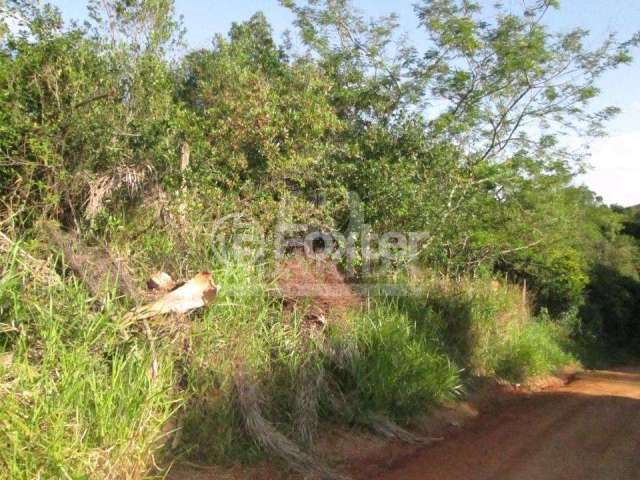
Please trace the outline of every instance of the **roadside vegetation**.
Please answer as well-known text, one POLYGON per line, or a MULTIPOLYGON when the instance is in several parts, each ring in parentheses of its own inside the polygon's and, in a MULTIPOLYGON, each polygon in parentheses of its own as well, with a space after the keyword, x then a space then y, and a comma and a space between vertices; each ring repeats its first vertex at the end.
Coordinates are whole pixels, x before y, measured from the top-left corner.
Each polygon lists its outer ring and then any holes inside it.
MULTIPOLYGON (((261 13, 215 37, 212 46, 180 55, 182 27, 170 0, 89 1, 87 25, 64 24, 55 6, 0 0, 0 478, 141 478, 162 473, 174 460, 226 465, 277 456, 287 467, 328 478, 338 475, 314 453, 313 444, 325 425, 337 425, 417 442, 409 422, 441 403, 463 398, 474 376, 519 384, 567 366, 624 360, 640 353, 640 218, 637 210, 611 207, 572 181, 584 166, 584 157, 563 149, 562 136, 570 131, 599 136, 616 109, 593 110, 599 76, 628 62, 640 38, 610 39, 591 51, 585 45, 588 32, 554 33, 545 28, 543 15, 556 1, 533 2, 521 12, 485 10, 468 1, 426 0, 415 6, 426 47, 419 49, 403 41, 395 17, 364 20, 346 1, 282 2, 295 16, 296 41, 277 43, 261 13), (355 254, 331 258, 345 274, 350 303, 314 305, 313 299, 287 299, 280 287, 282 259, 272 251, 282 224, 340 233, 355 245, 355 254), (158 269, 182 280, 207 269, 220 287, 214 303, 189 315, 158 317, 132 324, 126 313, 148 299, 143 284, 158 269), (363 233, 426 232, 410 255, 394 244, 395 256, 367 257, 363 233), (261 233, 255 249, 232 249, 226 241, 236 233, 261 233)), ((324 273, 302 283, 327 284, 324 273)))

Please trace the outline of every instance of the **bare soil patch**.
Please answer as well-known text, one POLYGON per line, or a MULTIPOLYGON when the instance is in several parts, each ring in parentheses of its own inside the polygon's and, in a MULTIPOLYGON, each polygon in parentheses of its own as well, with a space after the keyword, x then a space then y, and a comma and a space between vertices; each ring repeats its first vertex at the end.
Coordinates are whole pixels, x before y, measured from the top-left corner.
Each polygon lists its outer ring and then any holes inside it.
POLYGON ((329 261, 310 259, 298 255, 285 260, 278 265, 276 271, 277 286, 288 309, 302 313, 306 320, 323 322, 336 320, 351 310, 360 308, 363 303, 362 297, 355 292, 334 263, 329 261))
POLYGON ((597 371, 580 374, 576 380, 565 386, 555 387, 536 393, 514 392, 509 399, 489 414, 480 416, 465 428, 453 432, 442 442, 425 449, 403 463, 376 477, 381 480, 561 480, 638 480, 640 468, 640 369, 612 371, 597 371))

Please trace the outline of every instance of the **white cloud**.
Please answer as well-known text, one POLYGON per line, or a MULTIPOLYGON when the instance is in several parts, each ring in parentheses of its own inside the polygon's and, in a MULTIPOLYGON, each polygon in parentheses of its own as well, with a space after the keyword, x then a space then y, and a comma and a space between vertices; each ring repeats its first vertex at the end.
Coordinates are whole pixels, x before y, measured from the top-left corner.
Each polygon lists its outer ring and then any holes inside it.
POLYGON ((618 134, 596 140, 591 146, 591 161, 592 169, 580 178, 581 182, 585 184, 603 198, 606 203, 627 206, 640 204, 640 130, 618 134))

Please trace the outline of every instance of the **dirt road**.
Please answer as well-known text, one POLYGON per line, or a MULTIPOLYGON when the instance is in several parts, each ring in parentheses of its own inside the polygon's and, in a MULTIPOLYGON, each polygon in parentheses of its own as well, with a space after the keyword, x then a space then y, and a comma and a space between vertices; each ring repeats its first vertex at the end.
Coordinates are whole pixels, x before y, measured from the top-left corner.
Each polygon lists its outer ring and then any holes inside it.
POLYGON ((640 480, 640 369, 586 373, 567 386, 514 399, 499 407, 496 412, 481 416, 463 428, 450 435, 442 442, 422 450, 403 465, 381 476, 378 480, 640 480))

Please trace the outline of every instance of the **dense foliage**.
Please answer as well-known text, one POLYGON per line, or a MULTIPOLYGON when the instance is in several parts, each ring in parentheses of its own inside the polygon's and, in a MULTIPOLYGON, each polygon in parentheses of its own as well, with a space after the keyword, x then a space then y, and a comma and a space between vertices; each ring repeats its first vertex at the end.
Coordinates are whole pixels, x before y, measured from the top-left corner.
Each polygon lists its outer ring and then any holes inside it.
POLYGON ((556 0, 526 1, 522 13, 465 0, 423 0, 415 6, 422 45, 413 46, 401 36, 395 16, 366 20, 345 0, 280 1, 293 12, 298 39, 277 44, 264 15, 259 13, 214 38, 212 46, 178 56, 183 32, 171 0, 89 0, 89 21, 65 25, 57 8, 24 0, 0 0, 0 248, 6 267, 0 267, 0 353, 13 356, 11 371, 0 364, 0 412, 0 438, 13 448, 0 459, 12 479, 36 475, 107 478, 142 477, 175 409, 183 408, 184 454, 203 459, 254 458, 238 409, 235 371, 241 362, 261 387, 266 415, 305 445, 319 419, 365 424, 381 412, 401 422, 428 403, 446 400, 460 393, 461 376, 473 373, 520 381, 573 361, 570 349, 588 359, 593 351, 640 354, 640 211, 608 206, 574 179, 584 168, 585 157, 565 148, 564 135, 599 136, 617 108, 592 109, 601 75, 629 62, 640 35, 624 41, 612 36, 590 50, 587 31, 553 32, 544 24, 545 11, 558 7, 556 0), (271 295, 271 278, 262 270, 272 257, 222 264, 211 242, 212 226, 229 214, 252 220, 250 228, 271 233, 284 221, 343 233, 424 232, 415 255, 386 262, 357 256, 340 259, 356 279, 380 279, 406 287, 411 294, 399 299, 382 296, 323 340, 309 339, 295 318, 284 321, 282 306, 271 295), (48 259, 65 282, 49 285, 25 264, 51 255, 47 228, 52 222, 91 245, 106 245, 112 253, 126 259, 139 276, 163 268, 181 278, 208 267, 226 289, 189 334, 172 332, 172 343, 156 347, 141 335, 125 332, 119 320, 135 299, 93 296, 69 278, 61 259, 48 259))
POLYGON ((344 1, 282 2, 294 13, 302 42, 294 47, 277 46, 263 14, 233 26, 227 39, 217 35, 211 48, 194 51, 179 59, 171 56, 183 33, 170 1, 89 2, 90 23, 65 27, 56 8, 12 1, 4 5, 0 89, 3 208, 13 229, 23 233, 43 217, 54 218, 67 227, 103 235, 143 218, 141 211, 156 199, 150 191, 158 186, 168 193, 188 184, 184 208, 207 223, 229 212, 249 213, 268 229, 282 219, 348 229, 349 191, 361 199, 362 221, 376 231, 421 231, 430 235, 418 251, 421 263, 453 276, 485 270, 507 273, 514 281, 527 281, 539 305, 556 315, 581 306, 587 284, 595 300, 603 265, 630 279, 638 278, 636 245, 623 225, 626 213, 607 209, 590 191, 574 185, 573 178, 582 168, 582 158, 563 149, 562 134, 599 135, 616 108, 594 111, 589 104, 598 93, 597 80, 603 73, 631 60, 630 51, 640 38, 618 41, 613 35, 593 51, 585 48, 586 30, 552 33, 544 24, 544 12, 556 2, 538 2, 518 14, 506 10, 484 11, 473 1, 429 0, 415 6, 426 43, 420 50, 399 39, 395 17, 366 21, 344 1), (614 261, 621 247, 628 253, 614 261))

